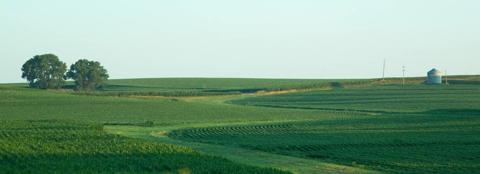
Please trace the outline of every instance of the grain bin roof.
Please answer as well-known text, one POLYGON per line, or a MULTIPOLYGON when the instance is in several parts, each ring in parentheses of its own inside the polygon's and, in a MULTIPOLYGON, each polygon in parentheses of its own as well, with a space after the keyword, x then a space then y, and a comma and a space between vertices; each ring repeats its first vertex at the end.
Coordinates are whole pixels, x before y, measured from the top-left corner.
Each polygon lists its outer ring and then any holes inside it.
POLYGON ((434 68, 435 69, 430 70, 428 73, 428 75, 435 76, 440 76, 444 73, 443 72, 434 68))

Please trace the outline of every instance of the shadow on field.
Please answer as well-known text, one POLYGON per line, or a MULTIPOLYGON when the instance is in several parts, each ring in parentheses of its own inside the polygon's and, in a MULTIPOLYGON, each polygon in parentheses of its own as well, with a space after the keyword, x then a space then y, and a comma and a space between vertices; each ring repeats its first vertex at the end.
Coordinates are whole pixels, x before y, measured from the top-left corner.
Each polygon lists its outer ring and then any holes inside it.
POLYGON ((434 109, 436 110, 431 110, 423 112, 419 112, 418 114, 435 115, 480 115, 480 109, 434 109))
POLYGON ((448 83, 451 84, 457 84, 472 85, 480 85, 480 81, 466 80, 448 80, 448 83))
POLYGON ((229 93, 255 93, 261 91, 265 91, 269 89, 263 88, 254 88, 252 89, 216 89, 208 90, 204 90, 204 92, 212 92, 229 93))

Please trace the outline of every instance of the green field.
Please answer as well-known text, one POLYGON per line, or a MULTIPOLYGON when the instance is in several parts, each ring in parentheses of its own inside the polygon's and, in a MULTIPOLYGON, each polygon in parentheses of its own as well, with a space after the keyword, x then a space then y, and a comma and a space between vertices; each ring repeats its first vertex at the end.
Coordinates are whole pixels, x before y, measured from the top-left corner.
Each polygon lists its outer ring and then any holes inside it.
POLYGON ((227 95, 247 93, 253 93, 261 91, 274 91, 296 89, 327 88, 339 82, 346 84, 360 84, 369 83, 372 81, 366 80, 340 80, 296 79, 253 79, 231 78, 164 78, 160 79, 140 79, 112 80, 108 81, 107 85, 98 95, 129 96, 133 95, 152 96, 158 95, 163 96, 200 96, 223 95, 227 95))
POLYGON ((185 147, 141 141, 116 135, 105 134, 101 125, 91 125, 74 122, 51 120, 43 120, 41 121, 2 121, 0 129, 0 159, 1 173, 126 173, 225 173, 281 173, 270 169, 262 169, 233 163, 224 159, 197 153, 189 148, 185 147))
POLYGON ((387 86, 383 86, 349 89, 341 89, 325 91, 297 93, 251 98, 244 100, 236 100, 230 102, 235 104, 289 108, 343 111, 355 111, 375 113, 425 113, 430 112, 434 113, 457 112, 455 111, 463 112, 471 110, 473 112, 479 111, 480 101, 480 85, 460 85, 440 86, 416 85, 398 86, 391 85, 387 86))
POLYGON ((406 86, 398 85, 399 79, 388 79, 384 83, 377 80, 303 80, 243 79, 145 79, 111 80, 102 91, 89 94, 75 93, 68 88, 60 90, 40 90, 26 88, 24 84, 0 84, 0 173, 211 173, 447 173, 474 173, 480 169, 480 91, 479 76, 452 76, 450 86, 429 86, 421 84, 423 78, 409 78, 406 86))
POLYGON ((479 170, 480 152, 480 92, 480 86, 389 86, 352 89, 341 89, 326 91, 295 93, 258 97, 232 101, 231 103, 286 108, 320 110, 335 112, 356 112, 360 115, 376 115, 372 117, 363 118, 359 116, 354 118, 319 121, 295 122, 275 124, 215 127, 177 130, 170 133, 171 137, 183 140, 217 144, 259 150, 268 152, 322 160, 340 164, 357 166, 392 173, 472 173, 479 170))

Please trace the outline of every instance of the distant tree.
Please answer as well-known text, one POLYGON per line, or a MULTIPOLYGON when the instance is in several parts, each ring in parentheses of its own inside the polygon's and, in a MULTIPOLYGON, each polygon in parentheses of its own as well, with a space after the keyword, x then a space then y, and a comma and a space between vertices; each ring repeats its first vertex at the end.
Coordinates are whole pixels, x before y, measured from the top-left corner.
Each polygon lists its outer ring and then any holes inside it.
POLYGON ((23 64, 22 69, 22 78, 26 79, 29 83, 30 88, 31 87, 45 89, 59 88, 65 83, 64 77, 67 67, 65 63, 59 60, 57 56, 53 54, 45 54, 43 55, 37 55, 30 59, 25 63, 23 64))
POLYGON ((91 61, 84 59, 80 59, 76 63, 72 65, 67 73, 66 77, 74 80, 76 85, 76 90, 82 90, 89 91, 98 89, 103 87, 104 83, 108 78, 109 76, 107 71, 99 62, 95 61, 91 61))

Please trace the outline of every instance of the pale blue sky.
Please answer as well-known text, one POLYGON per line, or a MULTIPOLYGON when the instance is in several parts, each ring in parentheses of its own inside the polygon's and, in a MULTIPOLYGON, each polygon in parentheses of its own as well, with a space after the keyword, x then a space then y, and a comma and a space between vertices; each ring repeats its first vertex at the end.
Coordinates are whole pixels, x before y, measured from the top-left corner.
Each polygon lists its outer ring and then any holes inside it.
POLYGON ((104 0, 80 0, 76 1, 56 0, 5 0, 0 2, 0 82, 22 82, 20 66, 35 54, 54 53, 68 64, 82 58, 97 60, 104 64, 113 78, 162 77, 248 77, 271 78, 368 78, 381 76, 382 60, 387 57, 387 76, 400 76, 402 64, 407 67, 407 74, 411 76, 422 76, 431 68, 447 69, 451 74, 480 74, 480 1, 476 0, 290 0, 104 0))

